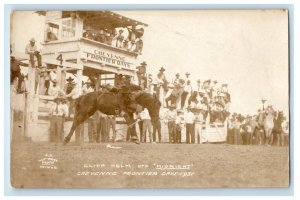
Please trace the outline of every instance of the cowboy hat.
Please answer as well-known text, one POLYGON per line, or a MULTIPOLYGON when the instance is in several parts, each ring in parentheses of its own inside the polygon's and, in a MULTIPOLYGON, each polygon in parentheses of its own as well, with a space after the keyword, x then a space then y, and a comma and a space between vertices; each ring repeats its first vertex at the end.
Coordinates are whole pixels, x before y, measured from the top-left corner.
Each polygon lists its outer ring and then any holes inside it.
POLYGON ((54 83, 57 83, 57 80, 55 79, 51 81, 54 83))
POLYGON ((142 66, 148 65, 147 64, 144 60, 143 62, 139 64, 142 66))
POLYGON ((28 41, 32 42, 36 42, 34 38, 32 38, 28 41))
POLYGON ((198 78, 197 83, 200 83, 202 81, 199 79, 198 78))
POLYGON ((164 72, 165 70, 164 66, 163 68, 162 66, 159 71, 160 71, 164 72))
POLYGON ((190 73, 188 72, 184 75, 190 75, 190 73))
POLYGON ((217 83, 219 81, 215 80, 214 79, 213 83, 217 83))
POLYGON ((179 72, 178 74, 177 72, 175 76, 180 76, 179 72))
POLYGON ((222 84, 222 86, 228 86, 228 84, 222 84))
POLYGON ((74 79, 70 77, 65 81, 73 81, 74 79))

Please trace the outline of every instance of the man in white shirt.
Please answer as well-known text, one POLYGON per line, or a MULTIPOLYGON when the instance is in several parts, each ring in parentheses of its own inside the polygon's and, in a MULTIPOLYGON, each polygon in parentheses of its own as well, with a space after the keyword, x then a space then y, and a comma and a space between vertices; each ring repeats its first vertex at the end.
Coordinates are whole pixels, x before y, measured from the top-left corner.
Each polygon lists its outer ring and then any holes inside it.
POLYGON ((36 55, 37 50, 37 46, 35 45, 35 41, 36 42, 34 38, 32 38, 28 41, 31 42, 27 44, 25 48, 25 53, 29 55, 29 67, 35 68, 36 67, 35 64, 34 56, 36 55))
POLYGON ((170 110, 168 110, 167 115, 168 125, 169 137, 169 141, 170 143, 174 143, 175 142, 176 130, 176 125, 175 123, 177 115, 177 111, 175 109, 176 107, 173 103, 170 107, 170 110))
POLYGON ((195 133, 197 137, 197 140, 198 144, 201 144, 206 141, 205 140, 203 137, 202 132, 202 125, 204 121, 204 116, 203 118, 202 110, 198 108, 196 108, 195 111, 195 133))
POLYGON ((53 80, 53 84, 51 88, 50 86, 48 93, 49 95, 54 97, 55 98, 61 96, 65 97, 65 92, 58 86, 57 85, 57 81, 55 80, 53 80))
POLYGON ((66 104, 62 104, 62 98, 56 98, 54 99, 54 103, 52 106, 49 111, 50 118, 50 129, 49 138, 50 142, 62 142, 63 140, 64 135, 63 134, 64 126, 63 121, 64 123, 64 117, 68 115, 68 106, 67 108, 66 104))
POLYGON ((195 134, 193 126, 194 124, 195 117, 193 113, 191 111, 191 107, 189 106, 188 105, 187 112, 185 115, 186 131, 186 144, 195 143, 195 134))
POLYGON ((175 121, 176 127, 176 131, 175 142, 180 144, 181 142, 181 134, 184 128, 185 122, 184 118, 184 114, 182 110, 178 110, 177 112, 177 116, 175 121))
POLYGON ((143 122, 143 127, 142 142, 145 143, 146 141, 146 131, 148 130, 150 142, 151 144, 153 141, 153 134, 151 120, 151 116, 150 118, 149 112, 147 108, 144 108, 142 112, 139 113, 139 117, 143 122))

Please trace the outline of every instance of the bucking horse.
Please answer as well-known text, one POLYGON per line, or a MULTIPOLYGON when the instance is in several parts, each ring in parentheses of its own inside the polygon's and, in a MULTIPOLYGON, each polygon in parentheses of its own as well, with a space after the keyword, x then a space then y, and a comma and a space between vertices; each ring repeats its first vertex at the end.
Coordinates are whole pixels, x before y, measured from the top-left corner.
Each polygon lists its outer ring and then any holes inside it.
MULTIPOLYGON (((116 115, 121 114, 126 121, 127 125, 132 125, 135 121, 133 118, 133 113, 136 112, 137 105, 140 105, 148 109, 151 119, 152 123, 156 123, 159 118, 159 112, 161 105, 160 101, 152 95, 141 90, 139 86, 131 84, 120 88, 107 88, 106 91, 97 91, 89 93, 85 95, 80 96, 75 102, 75 112, 74 116, 73 123, 70 130, 68 135, 64 139, 64 144, 67 144, 70 140, 76 128, 85 121, 97 111, 99 111, 107 115, 116 115)), ((129 126, 129 132, 130 132, 132 141, 138 143, 136 131, 133 127, 129 126)))

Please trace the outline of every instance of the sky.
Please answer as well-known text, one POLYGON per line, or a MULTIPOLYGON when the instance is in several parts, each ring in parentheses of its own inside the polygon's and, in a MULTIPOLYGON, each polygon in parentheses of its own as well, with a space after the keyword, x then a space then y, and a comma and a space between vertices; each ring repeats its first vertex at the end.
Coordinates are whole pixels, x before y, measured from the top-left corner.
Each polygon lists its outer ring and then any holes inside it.
MULTIPOLYGON (((272 105, 276 109, 288 113, 288 13, 284 10, 275 10, 237 11, 221 10, 217 11, 209 10, 199 11, 115 11, 125 16, 141 21, 150 25, 145 28, 143 54, 137 58, 137 64, 145 60, 148 65, 147 71, 155 76, 162 66, 166 69, 165 73, 169 82, 173 79, 176 73, 180 73, 183 78, 186 71, 191 73, 190 79, 195 86, 198 79, 202 81, 209 79, 217 80, 219 84, 228 83, 232 100, 230 111, 246 114, 254 114, 261 105, 261 98, 266 99, 268 104, 272 105)), ((11 39, 16 51, 23 51, 30 38, 35 37, 37 41, 43 41, 44 18, 30 11, 19 11, 12 14, 11 39)))

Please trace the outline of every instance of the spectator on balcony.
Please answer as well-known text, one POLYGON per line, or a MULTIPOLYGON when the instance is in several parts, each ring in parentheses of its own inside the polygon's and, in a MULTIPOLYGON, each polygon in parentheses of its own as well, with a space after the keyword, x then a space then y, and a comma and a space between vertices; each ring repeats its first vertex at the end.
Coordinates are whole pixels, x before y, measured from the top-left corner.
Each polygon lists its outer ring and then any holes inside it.
POLYGON ((96 37, 96 41, 103 43, 106 43, 106 33, 105 35, 104 30, 101 29, 97 35, 96 37))
POLYGON ((119 48, 123 48, 124 34, 123 36, 123 32, 124 32, 121 28, 118 33, 114 38, 116 41, 116 47, 119 48))
POLYGON ((112 45, 113 38, 112 34, 107 32, 106 35, 106 44, 108 45, 112 45))
POLYGON ((46 41, 44 42, 48 42, 58 40, 57 36, 54 34, 50 28, 47 28, 46 33, 46 41))

